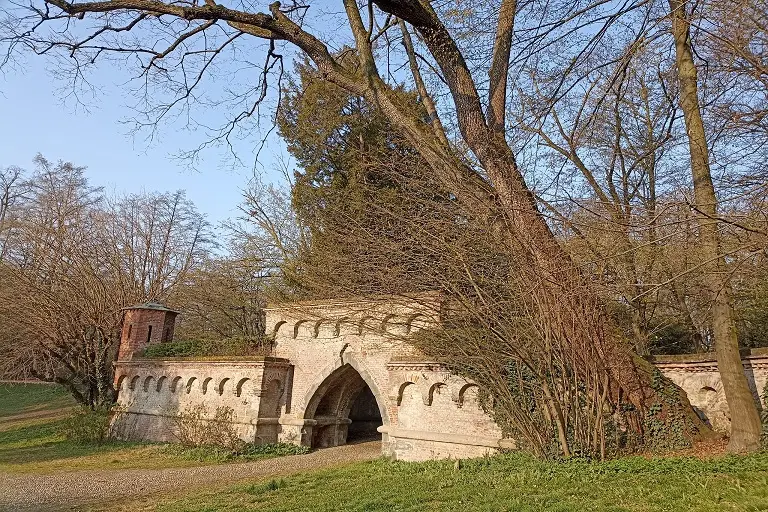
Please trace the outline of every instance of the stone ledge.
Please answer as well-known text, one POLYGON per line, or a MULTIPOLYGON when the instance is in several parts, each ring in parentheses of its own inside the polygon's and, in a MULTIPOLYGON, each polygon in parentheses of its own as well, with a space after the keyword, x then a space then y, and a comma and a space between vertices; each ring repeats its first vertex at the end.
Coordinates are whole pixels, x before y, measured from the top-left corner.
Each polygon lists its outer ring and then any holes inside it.
POLYGON ((472 446, 478 446, 499 449, 516 449, 517 446, 514 440, 510 439, 489 438, 465 435, 463 434, 450 434, 434 432, 400 429, 387 426, 383 426, 376 429, 379 433, 386 434, 395 439, 399 438, 404 439, 429 441, 472 446))
MULTIPOLYGON (((304 420, 300 423, 288 421, 284 421, 280 418, 254 418, 250 420, 244 421, 235 419, 227 423, 238 425, 246 425, 250 426, 269 425, 286 425, 313 426, 318 423, 313 420, 304 420)), ((150 411, 132 410, 129 408, 124 410, 114 410, 112 411, 115 416, 135 415, 140 416, 147 416, 175 420, 179 418, 178 414, 172 414, 150 411)), ((201 420, 209 422, 216 422, 215 418, 201 418, 201 420)), ((184 412, 183 410, 178 412, 184 412)))
POLYGON ((287 417, 283 416, 279 418, 279 425, 298 426, 313 426, 317 424, 317 421, 313 419, 297 418, 287 417))
MULTIPOLYGON (((695 363, 716 363, 716 354, 713 352, 708 352, 704 353, 687 354, 671 355, 658 355, 644 356, 647 360, 655 364, 672 364, 695 363)), ((740 354, 743 360, 748 361, 754 359, 759 359, 768 358, 768 347, 763 348, 747 349, 740 350, 740 354)))
POLYGON ((409 294, 395 295, 389 294, 361 296, 352 296, 345 298, 323 299, 314 299, 290 302, 279 302, 268 304, 264 312, 303 311, 315 309, 334 309, 351 308, 359 306, 378 306, 405 305, 420 304, 420 301, 428 301, 431 305, 436 301, 443 300, 443 294, 438 291, 430 292, 417 292, 409 294))
POLYGON ((392 371, 402 370, 411 371, 441 371, 443 372, 448 371, 447 367, 441 363, 435 361, 411 360, 404 359, 402 360, 393 360, 387 363, 387 370, 392 371))
POLYGON ((115 366, 154 366, 170 364, 170 365, 184 363, 203 363, 207 365, 227 365, 235 363, 254 363, 262 365, 266 364, 277 365, 291 365, 290 360, 283 358, 259 356, 212 356, 208 357, 183 357, 161 358, 134 358, 130 360, 119 360, 114 363, 115 366))

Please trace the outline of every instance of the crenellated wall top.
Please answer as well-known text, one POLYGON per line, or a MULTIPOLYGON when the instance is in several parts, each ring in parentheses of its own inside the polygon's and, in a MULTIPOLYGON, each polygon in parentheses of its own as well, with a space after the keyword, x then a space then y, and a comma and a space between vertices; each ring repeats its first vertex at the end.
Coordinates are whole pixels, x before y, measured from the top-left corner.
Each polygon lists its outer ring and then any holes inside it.
POLYGON ((131 371, 132 368, 150 369, 154 369, 177 368, 175 369, 206 367, 207 368, 239 368, 243 367, 252 368, 275 367, 288 367, 292 365, 288 359, 273 357, 264 357, 258 356, 252 357, 244 356, 242 357, 186 357, 155 359, 153 358, 138 358, 128 361, 119 361, 114 364, 124 371, 131 371))
POLYGON ((439 316, 441 297, 438 293, 424 293, 410 296, 396 296, 327 301, 303 302, 277 305, 266 308, 266 332, 276 338, 322 338, 337 337, 346 334, 362 335, 371 332, 382 334, 408 335, 436 322, 439 316))
MULTIPOLYGON (((717 364, 716 355, 713 351, 708 353, 687 354, 679 355, 665 355, 649 356, 648 359, 652 364, 663 371, 674 371, 690 373, 699 372, 717 372, 717 364)), ((759 348, 750 350, 743 350, 741 354, 742 358, 742 362, 745 368, 754 370, 759 369, 764 370, 768 370, 768 348, 759 348)))

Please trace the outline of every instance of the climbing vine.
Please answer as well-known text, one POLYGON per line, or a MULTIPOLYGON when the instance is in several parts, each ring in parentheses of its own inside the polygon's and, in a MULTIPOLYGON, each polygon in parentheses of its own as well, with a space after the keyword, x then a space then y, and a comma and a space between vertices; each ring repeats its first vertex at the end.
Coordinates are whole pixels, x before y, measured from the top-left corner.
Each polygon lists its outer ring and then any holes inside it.
POLYGON ((653 368, 651 387, 656 393, 657 401, 650 406, 644 418, 644 445, 653 451, 665 451, 683 448, 691 445, 690 439, 698 433, 698 428, 686 411, 690 410, 689 404, 684 403, 682 391, 660 372, 657 368, 653 368))
POLYGON ((761 414, 760 412, 762 427, 762 435, 761 439, 764 449, 768 449, 768 381, 766 381, 762 391, 761 397, 762 401, 761 414))
POLYGON ((418 347, 447 366, 451 371, 480 385, 480 405, 500 427, 505 437, 514 438, 520 448, 543 458, 570 458, 601 459, 642 450, 658 452, 680 449, 691 445, 691 439, 698 437, 701 421, 692 409, 685 394, 657 369, 647 364, 653 401, 640 408, 621 395, 612 394, 607 374, 597 365, 588 372, 578 372, 571 362, 573 355, 553 343, 545 344, 534 338, 537 332, 521 321, 504 333, 497 326, 495 334, 486 329, 462 326, 424 331, 411 340, 418 347), (510 332, 509 341, 501 337, 510 332))

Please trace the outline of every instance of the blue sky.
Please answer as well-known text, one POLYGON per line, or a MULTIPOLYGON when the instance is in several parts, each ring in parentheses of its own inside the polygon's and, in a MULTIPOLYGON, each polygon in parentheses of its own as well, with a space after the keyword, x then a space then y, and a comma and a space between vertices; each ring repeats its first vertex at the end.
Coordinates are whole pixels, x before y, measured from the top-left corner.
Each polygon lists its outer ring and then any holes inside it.
POLYGON ((130 136, 128 126, 120 122, 133 114, 121 85, 120 71, 108 66, 99 69, 89 78, 100 90, 96 97, 84 98, 86 109, 73 99, 64 97, 65 85, 45 69, 50 63, 44 58, 29 56, 17 68, 0 75, 0 166, 15 165, 31 169, 34 156, 39 152, 50 160, 65 160, 86 167, 91 184, 105 187, 107 191, 124 192, 186 190, 189 198, 215 223, 237 215, 236 208, 240 200, 240 190, 245 187, 255 168, 272 180, 275 159, 287 153, 278 137, 272 135, 255 164, 255 144, 244 141, 239 144, 238 155, 246 165, 234 166, 232 157, 215 149, 206 151, 194 171, 173 156, 177 152, 190 149, 203 142, 203 134, 188 132, 172 123, 163 125, 154 143, 147 143, 143 136, 130 136))

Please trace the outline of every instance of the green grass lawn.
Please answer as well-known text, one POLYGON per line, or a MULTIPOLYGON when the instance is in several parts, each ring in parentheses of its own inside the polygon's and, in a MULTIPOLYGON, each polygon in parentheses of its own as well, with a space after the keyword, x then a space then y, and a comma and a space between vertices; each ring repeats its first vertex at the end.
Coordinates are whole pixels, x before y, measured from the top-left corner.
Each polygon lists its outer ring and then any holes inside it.
POLYGON ((246 461, 291 454, 291 447, 279 446, 269 447, 241 456, 234 456, 228 452, 211 448, 185 448, 178 445, 122 442, 113 440, 100 444, 92 443, 80 444, 67 440, 60 432, 67 416, 74 412, 75 402, 61 387, 42 384, 0 384, 0 471, 19 473, 48 473, 92 469, 117 469, 183 467, 246 461))
POLYGON ((167 512, 251 511, 256 510, 275 511, 502 511, 749 511, 768 510, 768 453, 743 457, 725 457, 703 460, 681 457, 648 459, 636 457, 601 463, 572 462, 550 463, 538 461, 522 455, 507 455, 463 462, 457 471, 452 461, 417 463, 406 463, 381 460, 282 479, 236 486, 223 490, 192 494, 181 498, 113 506, 110 510, 153 510, 167 512))
POLYGON ((0 470, 15 472, 40 472, 116 466, 125 467, 148 464, 140 455, 146 447, 128 443, 78 444, 66 440, 59 432, 65 418, 75 410, 76 403, 69 393, 60 386, 45 384, 17 384, 1 383, 0 388, 0 470))
MULTIPOLYGON (((742 457, 731 456, 701 460, 691 457, 627 458, 601 463, 575 462, 542 462, 520 454, 512 454, 466 461, 456 470, 453 461, 408 463, 380 460, 273 480, 265 480, 214 490, 190 489, 163 496, 142 497, 121 503, 103 503, 104 510, 119 511, 151 510, 160 512, 265 511, 501 511, 591 511, 751 511, 768 510, 768 452, 742 457)), ((42 385, 1 385, 0 390, 0 421, 37 411, 51 411, 49 418, 37 415, 0 431, 0 471, 32 473, 46 473, 84 469, 106 469, 178 467, 220 463, 225 460, 243 460, 208 450, 189 450, 173 445, 110 442, 102 445, 73 443, 59 435, 60 412, 73 404, 62 390, 42 385)), ((255 457, 268 457, 276 454, 266 452, 255 457)))
POLYGON ((11 418, 20 415, 33 416, 37 414, 56 411, 74 406, 75 402, 69 394, 60 386, 41 384, 30 384, 0 383, 0 422, 11 421, 11 418))

